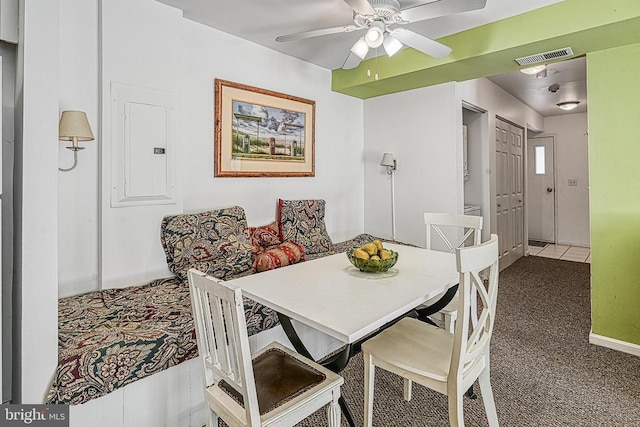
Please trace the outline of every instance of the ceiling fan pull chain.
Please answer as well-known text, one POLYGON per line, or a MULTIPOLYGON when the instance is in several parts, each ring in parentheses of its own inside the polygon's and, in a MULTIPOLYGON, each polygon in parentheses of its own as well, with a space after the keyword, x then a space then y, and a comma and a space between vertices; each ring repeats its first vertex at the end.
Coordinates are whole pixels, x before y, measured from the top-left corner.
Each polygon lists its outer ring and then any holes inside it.
POLYGON ((377 71, 378 67, 378 57, 377 48, 375 48, 375 66, 376 70, 374 78, 377 82, 378 80, 378 75, 377 71))

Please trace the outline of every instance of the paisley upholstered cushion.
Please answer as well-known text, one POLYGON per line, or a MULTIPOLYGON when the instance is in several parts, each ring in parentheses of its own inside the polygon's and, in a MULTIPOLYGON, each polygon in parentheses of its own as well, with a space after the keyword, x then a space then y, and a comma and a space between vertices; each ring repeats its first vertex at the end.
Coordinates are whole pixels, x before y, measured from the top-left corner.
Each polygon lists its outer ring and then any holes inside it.
POLYGON ((279 199, 278 210, 278 218, 281 238, 282 242, 289 241, 303 245, 306 254, 313 254, 332 250, 333 244, 327 232, 324 219, 325 213, 325 201, 320 199, 316 200, 285 200, 279 199))
POLYGON ((301 245, 291 242, 285 242, 279 245, 275 246, 257 254, 255 258, 255 268, 257 272, 265 271, 289 265, 306 260, 304 249, 301 245))
POLYGON ((161 240, 170 270, 182 280, 186 282, 186 273, 189 268, 194 268, 220 279, 224 279, 250 269, 252 264, 252 248, 250 243, 244 210, 240 207, 236 206, 228 208, 197 213, 168 216, 163 219, 161 226, 161 240))

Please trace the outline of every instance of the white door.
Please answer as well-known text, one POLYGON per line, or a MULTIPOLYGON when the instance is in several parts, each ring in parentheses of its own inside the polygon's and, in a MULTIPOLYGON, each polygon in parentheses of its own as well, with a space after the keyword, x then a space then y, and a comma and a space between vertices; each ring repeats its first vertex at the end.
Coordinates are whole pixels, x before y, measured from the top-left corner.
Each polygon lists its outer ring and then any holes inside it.
POLYGON ((524 255, 524 202, 523 149, 523 129, 497 118, 496 123, 496 200, 495 204, 497 232, 499 239, 499 248, 500 270, 511 264, 524 255))
POLYGON ((528 139, 528 194, 527 198, 528 206, 528 238, 532 240, 555 243, 555 184, 554 137, 542 137, 528 139))

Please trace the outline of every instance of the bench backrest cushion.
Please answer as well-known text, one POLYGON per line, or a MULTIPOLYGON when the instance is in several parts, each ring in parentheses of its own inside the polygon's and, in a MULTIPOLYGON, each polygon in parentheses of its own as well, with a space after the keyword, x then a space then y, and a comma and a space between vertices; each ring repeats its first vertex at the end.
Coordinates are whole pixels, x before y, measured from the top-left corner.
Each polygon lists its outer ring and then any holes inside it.
POLYGON ((164 217, 161 226, 161 240, 166 256, 169 269, 186 283, 188 269, 195 268, 217 278, 224 279, 250 269, 252 265, 252 246, 249 239, 248 229, 244 209, 235 205, 234 207, 191 214, 182 214, 164 217))
POLYGON ((306 254, 312 254, 331 251, 333 247, 333 243, 327 232, 324 219, 325 213, 325 201, 321 199, 311 200, 285 200, 279 199, 278 206, 278 219, 281 238, 283 242, 290 241, 298 244, 302 246, 306 254))

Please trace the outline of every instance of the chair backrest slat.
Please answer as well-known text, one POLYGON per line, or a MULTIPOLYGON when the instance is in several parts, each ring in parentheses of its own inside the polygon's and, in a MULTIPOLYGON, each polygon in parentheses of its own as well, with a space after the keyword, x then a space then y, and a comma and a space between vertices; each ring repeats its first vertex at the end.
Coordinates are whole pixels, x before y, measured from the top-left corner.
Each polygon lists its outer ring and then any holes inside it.
POLYGON ((488 357, 490 341, 494 325, 498 285, 498 235, 492 234, 490 240, 480 245, 456 249, 457 266, 460 276, 458 319, 454 334, 454 347, 450 370, 452 374, 463 377, 466 371, 479 362, 480 358, 488 357), (471 293, 477 293, 481 312, 476 322, 471 322, 471 293), (488 269, 488 278, 486 285, 479 272, 483 272, 483 278, 488 269))
POLYGON ((239 392, 243 398, 245 415, 249 425, 260 425, 260 418, 245 317, 241 290, 231 288, 223 281, 207 275, 194 269, 189 269, 188 275, 198 347, 205 372, 205 389, 220 381, 224 381, 239 392))
POLYGON ((448 252, 453 252, 458 248, 466 246, 470 239, 472 245, 479 245, 481 238, 481 233, 483 220, 482 216, 462 215, 451 214, 445 213, 424 213, 425 231, 425 249, 433 249, 432 232, 438 235, 446 247, 448 252), (460 240, 461 230, 467 230, 460 240))

